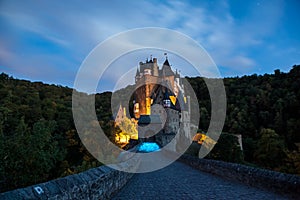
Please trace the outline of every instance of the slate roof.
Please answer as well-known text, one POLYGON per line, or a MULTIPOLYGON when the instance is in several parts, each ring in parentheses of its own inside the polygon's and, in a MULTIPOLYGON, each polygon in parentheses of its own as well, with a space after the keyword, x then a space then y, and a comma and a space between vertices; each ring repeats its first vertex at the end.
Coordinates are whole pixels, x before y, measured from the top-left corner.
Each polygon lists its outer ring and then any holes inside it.
POLYGON ((166 59, 163 65, 170 66, 170 65, 167 58, 166 59))
POLYGON ((163 65, 161 72, 161 75, 164 76, 175 76, 175 75, 170 66, 166 65, 163 65))

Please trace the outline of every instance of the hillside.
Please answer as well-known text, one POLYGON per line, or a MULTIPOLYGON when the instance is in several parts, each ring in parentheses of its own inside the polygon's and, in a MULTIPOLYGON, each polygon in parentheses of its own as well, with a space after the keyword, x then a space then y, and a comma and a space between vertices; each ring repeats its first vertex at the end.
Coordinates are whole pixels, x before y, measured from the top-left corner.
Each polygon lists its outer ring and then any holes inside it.
MULTIPOLYGON (((3 72, 0 77, 0 191, 8 190, 45 181, 70 174, 76 173, 101 164, 90 155, 81 143, 74 126, 71 109, 72 103, 72 88, 14 79, 3 72)), ((250 163, 258 166, 289 173, 300 174, 300 156, 299 152, 300 136, 300 66, 293 66, 289 73, 283 73, 278 70, 273 74, 257 75, 229 78, 224 79, 227 96, 227 116, 223 132, 242 135, 244 152, 242 160, 246 163, 250 163)), ((186 77, 194 89, 199 101, 201 116, 199 124, 199 129, 206 131, 209 124, 210 108, 209 94, 202 77, 192 78, 186 77)), ((99 121, 107 136, 113 140, 115 130, 113 129, 112 112, 110 107, 111 92, 96 94, 96 111, 99 121)), ((217 159, 227 160, 221 157, 217 159)), ((124 89, 117 92, 122 93, 124 89)))
MULTIPOLYGON (((40 82, 33 82, 15 79, 3 73, 0 76, 0 167, 0 192, 41 182, 79 172, 101 164, 90 155, 80 141, 74 126, 72 112, 72 89, 67 87, 44 84, 40 82)), ((96 109, 98 117, 103 128, 108 133, 110 133, 110 126, 109 122, 112 115, 110 109, 110 99, 111 93, 96 94, 96 109)))
MULTIPOLYGON (((300 174, 300 154, 299 152, 300 142, 300 67, 295 65, 288 73, 283 73, 276 69, 273 74, 257 75, 229 78, 224 78, 227 98, 227 110, 226 119, 223 131, 233 134, 241 134, 243 138, 244 160, 262 167, 285 172, 300 174)), ((195 91, 199 100, 201 119, 199 125, 200 129, 206 131, 209 125, 210 107, 209 93, 202 78, 187 78, 195 91)))

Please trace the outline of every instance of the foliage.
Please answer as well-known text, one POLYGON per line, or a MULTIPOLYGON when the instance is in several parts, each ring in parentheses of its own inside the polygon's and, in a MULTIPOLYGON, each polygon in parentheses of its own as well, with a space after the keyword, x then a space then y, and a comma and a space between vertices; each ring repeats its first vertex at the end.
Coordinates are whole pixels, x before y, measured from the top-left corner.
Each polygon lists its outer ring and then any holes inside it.
POLYGON ((201 145, 195 141, 192 142, 192 143, 185 152, 185 154, 198 157, 199 151, 201 147, 201 145))
MULTIPOLYGON (((30 185, 66 175, 79 172, 90 167, 99 166, 100 164, 84 147, 79 138, 74 125, 72 114, 72 89, 65 87, 15 79, 3 73, 0 76, 0 192, 30 185)), ((113 138, 111 130, 111 116, 110 101, 111 93, 95 94, 96 112, 97 116, 102 127, 109 138, 113 138)))
POLYGON ((4 177, 6 183, 7 183, 6 187, 20 187, 25 186, 28 184, 34 184, 41 181, 46 181, 51 176, 50 171, 55 165, 63 159, 65 152, 63 149, 59 148, 58 144, 53 135, 56 124, 54 121, 48 121, 42 120, 34 123, 32 130, 29 129, 22 118, 19 124, 16 128, 13 135, 4 137, 3 133, 1 136, 2 145, 0 153, 1 161, 1 177, 4 177))
MULTIPOLYGON (((227 113, 224 126, 223 131, 235 134, 241 134, 243 139, 244 154, 244 158, 246 162, 257 164, 262 167, 266 167, 275 170, 292 173, 300 174, 300 171, 295 169, 299 169, 298 159, 296 155, 300 154, 298 147, 300 143, 300 80, 300 66, 294 65, 288 74, 276 69, 274 74, 259 75, 255 74, 249 76, 226 78, 224 80, 227 98, 227 113), (267 155, 258 155, 257 148, 266 142, 265 137, 261 135, 264 129, 272 129, 278 136, 276 139, 285 153, 285 159, 279 159, 283 166, 279 167, 277 161, 265 165, 262 161, 263 157, 269 156, 268 152, 261 151, 261 153, 267 153, 267 155)), ((209 95, 203 78, 198 77, 194 78, 187 77, 196 94, 199 101, 199 107, 201 118, 199 124, 200 129, 206 131, 208 128, 211 113, 209 95)))
MULTIPOLYGON (((1 191, 8 190, 29 185, 62 176, 79 172, 88 168, 101 165, 85 148, 81 142, 75 128, 72 116, 72 88, 14 79, 3 72, 0 76, 0 185, 1 191)), ((258 166, 290 173, 300 174, 300 159, 299 155, 300 137, 300 66, 293 66, 289 73, 283 73, 276 69, 274 74, 256 75, 239 77, 225 78, 224 82, 227 98, 227 112, 224 131, 233 134, 241 134, 243 139, 244 161, 258 166)), ((114 142, 115 137, 121 130, 114 126, 112 115, 116 108, 111 108, 111 91, 95 95, 95 108, 98 121, 91 123, 95 126, 99 123, 109 139, 114 142)), ((186 77, 196 93, 199 103, 201 119, 198 125, 200 129, 206 131, 209 127, 211 111, 210 97, 204 79, 200 77, 192 78, 186 77)), ((236 162, 243 162, 242 157, 235 139, 224 134, 209 156, 213 158, 236 162)), ((127 88, 117 91, 118 97, 122 104, 126 106, 123 96, 135 86, 128 86, 127 88)), ((126 133, 133 133, 132 127, 128 126, 129 122, 122 125, 126 133)), ((90 134, 96 137, 92 128, 84 134, 90 134)), ((132 117, 132 100, 129 104, 129 112, 132 117)), ((199 148, 198 144, 194 144, 195 148, 199 148)), ((192 109, 193 113, 198 109, 192 109)), ((104 144, 101 148, 106 148, 104 144)))
POLYGON ((274 130, 270 129, 262 129, 260 134, 261 136, 257 144, 257 146, 254 152, 254 159, 257 164, 264 167, 269 168, 278 168, 284 165, 285 161, 287 157, 286 149, 284 145, 283 139, 280 138, 280 137, 274 130))
POLYGON ((119 131, 121 132, 117 133, 116 133, 120 139, 121 138, 123 137, 121 136, 125 136, 126 137, 126 141, 127 143, 132 136, 136 136, 137 134, 137 129, 135 123, 128 118, 126 116, 118 126, 116 126, 120 129, 119 131))
POLYGON ((221 160, 228 162, 243 163, 243 154, 241 149, 241 145, 240 147, 237 136, 231 134, 223 133, 222 133, 218 141, 215 145, 211 151, 206 157, 207 158, 221 160))

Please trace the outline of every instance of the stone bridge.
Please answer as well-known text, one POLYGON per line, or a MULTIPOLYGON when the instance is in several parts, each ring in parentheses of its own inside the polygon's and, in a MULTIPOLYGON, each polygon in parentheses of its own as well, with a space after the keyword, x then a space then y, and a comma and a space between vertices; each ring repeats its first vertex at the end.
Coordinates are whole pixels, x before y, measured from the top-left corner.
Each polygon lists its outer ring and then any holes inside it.
POLYGON ((300 176, 289 175, 271 171, 254 168, 242 165, 211 160, 200 159, 187 156, 182 156, 179 160, 164 168, 150 173, 130 174, 114 170, 104 166, 86 171, 82 173, 70 176, 29 187, 0 194, 0 199, 299 199, 300 191, 300 176))
POLYGON ((136 174, 113 199, 284 199, 284 196, 259 188, 251 187, 235 182, 233 182, 205 172, 197 170, 181 162, 175 162, 168 166, 155 172, 136 174))

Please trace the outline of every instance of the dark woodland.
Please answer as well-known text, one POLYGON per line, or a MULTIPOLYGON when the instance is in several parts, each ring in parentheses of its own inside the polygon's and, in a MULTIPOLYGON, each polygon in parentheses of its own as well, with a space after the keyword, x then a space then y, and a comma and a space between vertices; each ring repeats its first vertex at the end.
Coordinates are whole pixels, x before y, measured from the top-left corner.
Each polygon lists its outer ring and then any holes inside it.
MULTIPOLYGON (((0 76, 0 192, 22 187, 80 172, 102 164, 91 156, 81 142, 75 128, 72 113, 72 88, 16 79, 2 72, 0 76)), ((276 70, 271 74, 224 78, 227 98, 227 112, 223 133, 214 148, 206 158, 240 163, 287 173, 300 175, 300 66, 294 66, 287 74, 276 70), (231 135, 242 134, 242 152, 236 138, 231 135)), ((106 92, 95 95, 95 107, 99 123, 108 137, 113 141, 118 130, 114 126, 114 124, 110 103, 112 92, 106 92)), ((197 95, 201 117, 199 124, 199 132, 205 133, 209 125, 210 117, 210 97, 203 78, 199 77, 194 78, 186 77, 197 95)), ((196 144, 195 149, 199 148, 196 144)))

